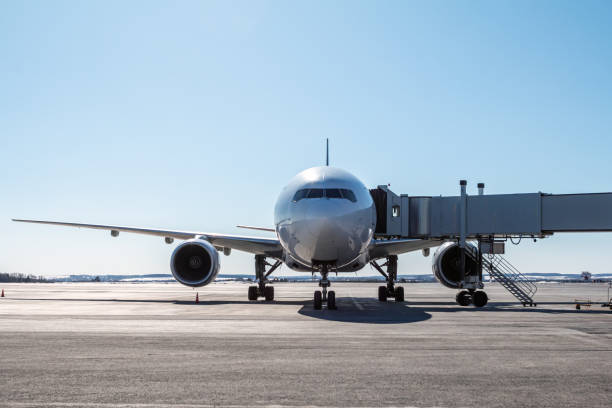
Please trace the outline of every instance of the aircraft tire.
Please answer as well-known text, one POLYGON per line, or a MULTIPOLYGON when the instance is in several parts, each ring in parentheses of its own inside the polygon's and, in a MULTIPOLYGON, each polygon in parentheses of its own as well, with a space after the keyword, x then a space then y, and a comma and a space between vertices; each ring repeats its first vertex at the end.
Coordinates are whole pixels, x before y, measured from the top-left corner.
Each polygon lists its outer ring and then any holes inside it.
POLYGON ((256 301, 258 298, 258 287, 256 286, 249 286, 248 291, 248 299, 251 301, 256 301))
POLYGON ((314 292, 314 300, 313 305, 315 310, 321 310, 322 306, 322 295, 321 291, 318 291, 318 290, 314 292))
POLYGON ((336 302, 335 291, 330 291, 328 292, 328 296, 327 305, 329 310, 333 310, 337 309, 336 304, 336 302))
POLYGON ((404 302, 404 288, 400 286, 399 286, 395 288, 395 301, 398 302, 404 302))
POLYGON ((273 301, 274 299, 274 287, 272 286, 266 286, 264 290, 265 300, 268 301, 273 301))
POLYGON ((387 287, 385 286, 379 286, 378 289, 378 300, 382 302, 386 302, 387 300, 387 287))

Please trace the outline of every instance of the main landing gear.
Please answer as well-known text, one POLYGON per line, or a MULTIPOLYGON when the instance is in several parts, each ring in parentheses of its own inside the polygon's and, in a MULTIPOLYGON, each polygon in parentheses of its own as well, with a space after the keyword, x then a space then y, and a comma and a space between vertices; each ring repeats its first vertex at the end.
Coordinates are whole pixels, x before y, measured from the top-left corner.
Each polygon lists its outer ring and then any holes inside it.
POLYGON ((397 279, 397 262, 398 258, 395 254, 387 257, 386 263, 382 265, 378 265, 375 260, 370 262, 373 267, 383 276, 385 277, 387 283, 386 286, 379 286, 378 291, 378 299, 382 302, 386 302, 388 297, 394 298, 396 302, 404 302, 404 288, 400 286, 395 287, 395 282, 397 279), (386 272, 381 268, 386 266, 386 272))
POLYGON ((459 305, 463 306, 467 306, 473 303, 477 307, 482 307, 486 305, 488 301, 488 295, 483 291, 477 291, 473 289, 468 290, 463 290, 459 292, 456 296, 456 300, 459 305))
POLYGON ((260 297, 264 297, 266 301, 274 301, 274 287, 266 284, 270 282, 266 278, 281 265, 282 261, 277 261, 273 264, 268 263, 264 255, 255 255, 255 265, 257 286, 250 286, 248 289, 248 299, 251 301, 256 301, 260 297), (266 266, 272 267, 266 272, 266 266))
POLYGON ((314 292, 314 300, 313 304, 315 310, 321 310, 323 302, 327 302, 327 307, 329 310, 333 310, 337 309, 336 304, 335 292, 334 290, 328 292, 327 288, 332 285, 328 279, 329 266, 324 263, 320 272, 321 274, 321 278, 319 282, 319 286, 323 289, 314 292))

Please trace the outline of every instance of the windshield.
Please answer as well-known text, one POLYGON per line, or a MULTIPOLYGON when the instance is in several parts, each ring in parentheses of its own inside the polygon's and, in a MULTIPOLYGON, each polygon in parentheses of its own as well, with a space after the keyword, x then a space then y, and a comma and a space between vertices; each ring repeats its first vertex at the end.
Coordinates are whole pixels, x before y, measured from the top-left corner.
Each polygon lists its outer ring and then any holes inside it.
POLYGON ((292 201, 297 202, 303 199, 321 198, 336 199, 344 199, 348 200, 352 202, 357 202, 356 197, 352 190, 346 189, 340 189, 336 188, 326 189, 314 188, 312 189, 302 189, 297 191, 294 196, 292 201))

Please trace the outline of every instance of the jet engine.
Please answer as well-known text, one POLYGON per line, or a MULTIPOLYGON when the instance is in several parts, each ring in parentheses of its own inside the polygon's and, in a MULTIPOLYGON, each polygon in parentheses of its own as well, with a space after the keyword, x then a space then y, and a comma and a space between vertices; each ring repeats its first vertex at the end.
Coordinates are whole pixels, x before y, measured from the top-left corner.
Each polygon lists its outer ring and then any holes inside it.
MULTIPOLYGON (((444 286, 455 289, 461 288, 460 276, 461 264, 461 258, 459 245, 455 242, 447 242, 439 247, 434 254, 432 267, 435 278, 444 286)), ((466 255, 465 262, 465 274, 469 275, 477 273, 478 269, 478 265, 473 259, 466 255)), ((465 245, 472 245, 468 243, 465 245)))
POLYGON ((175 249, 171 257, 171 270, 174 277, 177 281, 187 286, 196 287, 204 286, 212 282, 218 273, 220 268, 219 256, 217 250, 207 241, 200 239, 192 239, 184 242, 175 249))

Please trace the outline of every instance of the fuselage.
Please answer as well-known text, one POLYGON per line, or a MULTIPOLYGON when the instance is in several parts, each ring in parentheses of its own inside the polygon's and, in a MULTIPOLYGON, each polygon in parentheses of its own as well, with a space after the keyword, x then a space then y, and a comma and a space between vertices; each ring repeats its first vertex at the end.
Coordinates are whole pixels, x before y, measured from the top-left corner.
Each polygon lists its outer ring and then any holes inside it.
POLYGON ((311 271, 326 265, 334 272, 355 271, 362 268, 367 262, 367 249, 372 240, 376 221, 376 210, 369 191, 361 181, 345 170, 326 166, 307 169, 296 175, 282 191, 276 203, 274 216, 276 232, 285 252, 285 263, 294 270, 311 271))

